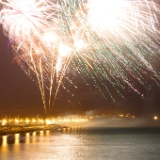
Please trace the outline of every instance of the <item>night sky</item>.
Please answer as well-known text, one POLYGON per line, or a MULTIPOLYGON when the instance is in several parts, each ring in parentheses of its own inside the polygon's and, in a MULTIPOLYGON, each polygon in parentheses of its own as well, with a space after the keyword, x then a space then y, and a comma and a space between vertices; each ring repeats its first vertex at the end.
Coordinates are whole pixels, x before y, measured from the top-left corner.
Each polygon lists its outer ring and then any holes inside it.
MULTIPOLYGON (((78 76, 76 82, 78 87, 77 91, 70 89, 72 93, 69 94, 65 91, 61 90, 57 98, 55 105, 52 110, 51 114, 55 115, 60 114, 71 114, 84 113, 91 110, 98 114, 111 112, 116 113, 127 113, 131 112, 137 115, 160 114, 160 89, 154 83, 149 91, 144 91, 143 89, 144 94, 144 98, 142 98, 138 95, 132 92, 127 91, 124 93, 126 100, 117 97, 116 102, 113 102, 109 97, 107 101, 102 97, 98 90, 91 86, 87 87, 81 80, 78 76)), ((44 111, 40 93, 37 85, 28 78, 18 65, 14 59, 10 45, 8 39, 3 35, 2 28, 0 28, 0 116, 3 117, 6 115, 11 116, 34 116, 38 114, 40 115, 44 115, 44 111)))

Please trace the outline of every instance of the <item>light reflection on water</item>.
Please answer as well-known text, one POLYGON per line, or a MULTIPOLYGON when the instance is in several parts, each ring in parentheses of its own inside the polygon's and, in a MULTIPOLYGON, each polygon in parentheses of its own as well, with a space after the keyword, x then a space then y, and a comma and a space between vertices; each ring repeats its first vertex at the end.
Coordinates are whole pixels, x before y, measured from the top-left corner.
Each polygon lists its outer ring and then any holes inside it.
POLYGON ((16 159, 14 160, 23 159, 33 159, 35 158, 40 160, 41 159, 49 159, 62 160, 64 159, 73 160, 77 159, 77 154, 78 154, 76 150, 78 148, 75 146, 83 145, 79 136, 74 133, 80 128, 76 127, 72 127, 74 128, 66 128, 55 131, 48 131, 50 130, 30 133, 21 134, 7 135, 1 137, 0 143, 1 149, 0 160, 10 160, 16 159))
POLYGON ((7 145, 7 136, 2 136, 2 147, 6 147, 7 145))
POLYGON ((160 130, 156 131, 145 130, 143 132, 135 130, 130 131, 117 129, 117 130, 110 129, 106 130, 105 129, 101 130, 95 129, 96 130, 91 130, 87 128, 75 127, 70 128, 65 128, 61 130, 51 131, 42 131, 30 133, 9 135, 0 137, 0 160, 26 160, 24 159, 33 160, 69 160, 129 160, 131 159, 140 160, 144 159, 149 160, 153 159, 158 160, 160 159, 159 149, 160 151, 160 130))

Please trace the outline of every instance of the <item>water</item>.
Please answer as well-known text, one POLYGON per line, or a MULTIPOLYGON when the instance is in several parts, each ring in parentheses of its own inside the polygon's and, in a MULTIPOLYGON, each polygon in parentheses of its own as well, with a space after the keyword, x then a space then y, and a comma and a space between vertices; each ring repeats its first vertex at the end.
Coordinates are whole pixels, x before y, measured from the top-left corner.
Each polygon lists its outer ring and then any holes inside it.
POLYGON ((160 129, 151 128, 135 129, 136 128, 130 129, 102 128, 81 128, 75 127, 73 128, 54 131, 45 131, 22 134, 18 134, 5 136, 0 137, 0 160, 160 160, 160 129))

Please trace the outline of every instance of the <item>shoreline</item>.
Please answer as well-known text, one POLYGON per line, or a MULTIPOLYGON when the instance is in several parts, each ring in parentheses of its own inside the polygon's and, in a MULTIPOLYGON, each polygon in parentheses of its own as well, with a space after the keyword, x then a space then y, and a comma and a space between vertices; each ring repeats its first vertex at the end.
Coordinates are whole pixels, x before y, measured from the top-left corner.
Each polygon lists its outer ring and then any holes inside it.
MULTIPOLYGON (((42 131, 48 131, 46 130, 53 131, 59 131, 71 127, 65 126, 67 125, 51 124, 43 124, 41 125, 34 125, 28 126, 30 125, 20 126, 16 125, 12 126, 1 126, 0 129, 0 136, 3 136, 13 134, 21 134, 37 132, 42 131)), ((131 133, 135 133, 135 130, 141 133, 142 132, 147 131, 148 133, 148 129, 156 130, 160 131, 160 126, 150 126, 146 127, 146 126, 141 127, 139 126, 133 127, 129 126, 125 127, 119 126, 120 127, 114 126, 110 127, 100 126, 90 126, 89 128, 92 130, 97 130, 98 132, 102 130, 102 129, 107 130, 108 130, 108 133, 112 132, 112 134, 117 133, 118 130, 119 132, 123 131, 122 134, 125 130, 126 133, 126 131, 131 133)))
POLYGON ((11 134, 22 133, 26 133, 38 131, 53 130, 57 130, 65 128, 67 128, 67 126, 55 124, 45 124, 41 125, 24 125, 26 126, 21 125, 7 126, 1 126, 0 129, 0 136, 11 134))

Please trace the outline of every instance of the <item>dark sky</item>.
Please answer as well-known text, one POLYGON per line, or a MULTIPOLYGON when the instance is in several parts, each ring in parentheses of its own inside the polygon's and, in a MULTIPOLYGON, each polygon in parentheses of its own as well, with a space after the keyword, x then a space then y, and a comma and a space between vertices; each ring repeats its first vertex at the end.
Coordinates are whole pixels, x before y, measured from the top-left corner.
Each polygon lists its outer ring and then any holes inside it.
POLYGON ((0 116, 9 115, 24 115, 29 113, 30 115, 43 112, 43 106, 41 100, 41 98, 39 92, 38 87, 36 87, 34 83, 30 81, 19 67, 15 61, 14 61, 12 53, 8 43, 8 39, 4 36, 1 28, 0 33, 0 83, 0 116))
MULTIPOLYGON (((44 116, 44 111, 42 102, 39 90, 35 83, 30 80, 24 73, 17 64, 14 59, 12 53, 9 43, 8 39, 3 35, 2 28, 0 28, 0 117, 4 117, 5 115, 12 116, 33 116, 39 114, 44 116)), ((52 112, 53 114, 70 113, 83 113, 87 111, 92 110, 98 113, 109 112, 119 113, 120 112, 132 112, 138 115, 160 113, 160 88, 153 85, 152 90, 144 92, 144 99, 132 92, 128 93, 128 92, 124 93, 126 100, 124 100, 121 98, 117 98, 116 102, 111 101, 111 99, 105 100, 101 95, 98 90, 92 87, 87 88, 80 80, 77 84, 78 84, 78 89, 75 91, 73 90, 74 97, 71 93, 69 95, 66 91, 61 91, 54 106, 52 112)))

